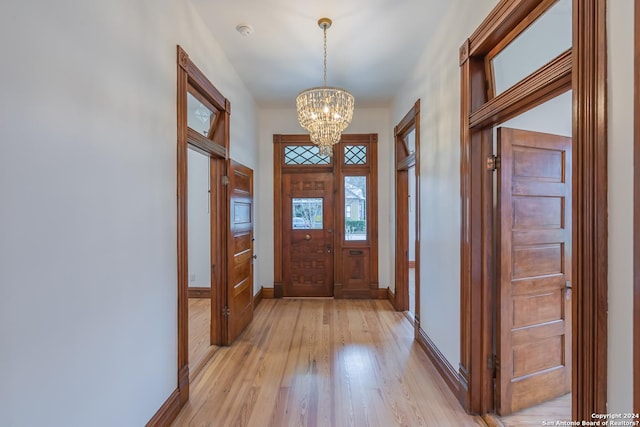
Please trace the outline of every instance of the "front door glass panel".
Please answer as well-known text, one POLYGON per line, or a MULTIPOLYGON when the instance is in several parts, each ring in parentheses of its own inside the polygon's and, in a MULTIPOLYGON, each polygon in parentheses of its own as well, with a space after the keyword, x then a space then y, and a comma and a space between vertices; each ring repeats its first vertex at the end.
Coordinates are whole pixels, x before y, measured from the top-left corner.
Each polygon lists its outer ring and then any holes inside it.
POLYGON ((323 229, 323 198, 292 198, 292 229, 323 229))

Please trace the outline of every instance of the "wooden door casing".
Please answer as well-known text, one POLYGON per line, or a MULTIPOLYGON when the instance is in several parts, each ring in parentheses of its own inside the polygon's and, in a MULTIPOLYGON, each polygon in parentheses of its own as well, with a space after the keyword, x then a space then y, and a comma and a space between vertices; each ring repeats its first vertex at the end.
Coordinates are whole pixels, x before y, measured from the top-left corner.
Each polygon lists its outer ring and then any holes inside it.
POLYGON ((332 172, 311 172, 309 173, 289 173, 283 175, 282 220, 283 242, 283 264, 288 267, 283 270, 283 292, 285 297, 324 297, 333 296, 334 274, 333 264, 334 238, 334 178, 332 172), (318 198, 323 200, 322 229, 298 228, 293 228, 293 209, 292 202, 293 198, 318 198))
POLYGON ((231 344, 253 319, 253 187, 253 170, 231 160, 228 168, 229 184, 229 219, 230 217, 228 248, 229 259, 228 266, 227 307, 225 315, 227 322, 226 345, 231 344))
POLYGON ((497 368, 498 412, 503 416, 567 393, 571 388, 571 243, 571 200, 571 138, 522 130, 498 128, 498 147, 501 164, 498 191, 499 248, 498 253, 498 351, 497 368))

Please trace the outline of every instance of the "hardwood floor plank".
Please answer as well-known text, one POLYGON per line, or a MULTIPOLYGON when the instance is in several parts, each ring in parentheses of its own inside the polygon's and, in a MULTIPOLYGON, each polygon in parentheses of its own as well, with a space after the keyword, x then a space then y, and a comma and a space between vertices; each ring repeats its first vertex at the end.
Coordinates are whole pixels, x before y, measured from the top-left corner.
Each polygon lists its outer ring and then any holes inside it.
POLYGON ((460 426, 485 425, 480 418, 467 415, 441 379, 422 350, 413 342, 413 329, 402 313, 395 312, 387 300, 275 299, 262 301, 256 310, 253 322, 231 347, 219 349, 192 384, 190 401, 177 417, 174 426, 380 426, 460 426))

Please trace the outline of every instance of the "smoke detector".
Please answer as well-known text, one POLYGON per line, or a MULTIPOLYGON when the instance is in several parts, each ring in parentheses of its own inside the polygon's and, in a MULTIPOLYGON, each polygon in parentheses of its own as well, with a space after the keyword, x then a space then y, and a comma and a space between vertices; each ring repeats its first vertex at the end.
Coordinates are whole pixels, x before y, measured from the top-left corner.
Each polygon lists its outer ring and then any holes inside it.
POLYGON ((248 24, 239 24, 236 26, 236 30, 242 35, 246 37, 250 36, 253 32, 254 30, 252 26, 248 24))

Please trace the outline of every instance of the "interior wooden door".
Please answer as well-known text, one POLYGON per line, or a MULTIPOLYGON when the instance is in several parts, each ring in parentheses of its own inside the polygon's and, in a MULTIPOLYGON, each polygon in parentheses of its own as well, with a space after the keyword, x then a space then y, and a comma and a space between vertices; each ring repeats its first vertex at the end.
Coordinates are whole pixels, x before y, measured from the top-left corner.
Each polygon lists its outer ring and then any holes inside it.
POLYGON ((228 246, 229 261, 228 266, 227 305, 224 309, 227 322, 227 336, 226 344, 231 344, 252 320, 253 316, 253 196, 253 170, 231 160, 229 168, 229 192, 230 220, 228 246))
POLYGON ((502 415, 506 415, 567 393, 571 387, 571 205, 571 138, 522 130, 498 128, 498 148, 501 164, 498 188, 499 200, 499 256, 498 309, 497 410, 502 415))
POLYGON ((283 293, 285 297, 324 297, 333 295, 333 268, 334 222, 334 178, 331 172, 311 172, 283 174, 283 194, 282 198, 283 208, 283 293))

